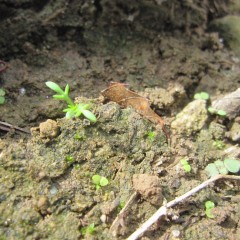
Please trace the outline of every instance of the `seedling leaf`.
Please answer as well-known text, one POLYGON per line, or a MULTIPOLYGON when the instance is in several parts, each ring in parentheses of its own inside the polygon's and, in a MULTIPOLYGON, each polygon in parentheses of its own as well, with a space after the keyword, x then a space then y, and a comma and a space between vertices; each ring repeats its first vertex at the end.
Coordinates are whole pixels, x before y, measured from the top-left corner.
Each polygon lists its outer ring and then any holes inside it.
POLYGON ((214 107, 210 107, 209 106, 208 111, 212 114, 216 113, 216 109, 212 108, 214 107))
POLYGON ((205 202, 205 208, 206 208, 205 212, 208 218, 213 218, 216 217, 212 214, 211 210, 212 212, 212 210, 215 206, 214 202, 210 201, 206 201, 208 202, 205 202))
POLYGON ((215 164, 214 163, 210 163, 210 165, 209 163, 205 169, 206 170, 208 175, 210 176, 208 177, 213 177, 219 174, 219 172, 215 164))
POLYGON ((47 81, 49 82, 46 82, 46 85, 51 89, 56 92, 60 94, 64 94, 64 92, 59 85, 51 81, 47 81))
POLYGON ((68 83, 65 88, 65 94, 68 95, 69 95, 70 87, 68 83))
POLYGON ((101 176, 99 175, 93 175, 92 177, 92 181, 95 185, 99 185, 100 184, 101 176))
POLYGON ((215 207, 215 206, 214 202, 210 201, 206 201, 205 204, 205 208, 207 209, 211 209, 215 207))
POLYGON ((214 162, 215 165, 218 170, 219 173, 222 174, 227 174, 228 172, 227 168, 225 167, 223 161, 219 160, 218 160, 214 162))
POLYGON ((83 115, 92 122, 96 122, 97 121, 96 117, 93 113, 88 110, 82 110, 83 115))
POLYGON ((234 159, 228 158, 230 159, 225 159, 224 161, 224 165, 228 170, 229 172, 234 173, 238 173, 240 170, 240 161, 236 159, 234 159))
POLYGON ((226 116, 227 115, 226 111, 222 110, 218 110, 217 113, 219 116, 226 116))
POLYGON ((107 178, 105 177, 101 177, 100 182, 100 186, 104 186, 108 185, 109 182, 107 178))

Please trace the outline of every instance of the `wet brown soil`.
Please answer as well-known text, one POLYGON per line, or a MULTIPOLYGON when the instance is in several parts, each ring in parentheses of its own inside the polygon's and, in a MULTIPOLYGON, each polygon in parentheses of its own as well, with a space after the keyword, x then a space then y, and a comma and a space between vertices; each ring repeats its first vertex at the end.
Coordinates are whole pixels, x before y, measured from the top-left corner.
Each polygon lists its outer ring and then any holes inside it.
MULTIPOLYGON (((76 1, 0 0, 0 60, 7 62, 7 69, 0 72, 0 87, 6 92, 4 104, 0 105, 0 121, 31 131, 31 135, 17 131, 0 129, 0 239, 125 239, 156 211, 164 202, 168 202, 190 190, 208 178, 204 167, 216 160, 231 157, 239 159, 239 112, 232 118, 210 115, 207 110, 213 100, 237 90, 240 85, 240 62, 237 54, 228 47, 216 30, 209 27, 214 20, 232 14, 237 14, 238 5, 227 0, 209 1, 127 1, 115 0, 76 1), (163 118, 170 134, 168 140, 161 127, 151 122, 132 108, 122 108, 115 102, 102 102, 101 91, 107 88, 111 81, 124 83, 132 90, 149 99, 152 109, 163 118), (99 119, 94 124, 83 118, 69 120, 64 118, 65 103, 52 99, 52 91, 44 85, 46 81, 54 81, 62 87, 69 83, 71 90, 69 94, 79 102, 91 102, 91 109, 99 119), (136 190, 138 195, 129 208, 118 227, 110 230, 112 223, 123 206, 136 190), (96 173, 109 179, 108 185, 97 190, 91 179, 96 173), (210 93, 210 101, 193 100, 194 94, 203 91, 210 93), (184 157, 192 167, 190 173, 185 172, 180 162, 184 157), (91 224, 95 225, 94 234, 85 230, 91 224)), ((172 209, 170 215, 152 226, 142 239, 238 239, 240 226, 239 181, 219 181, 172 209), (206 217, 204 204, 208 199, 215 203, 213 219, 206 217)))

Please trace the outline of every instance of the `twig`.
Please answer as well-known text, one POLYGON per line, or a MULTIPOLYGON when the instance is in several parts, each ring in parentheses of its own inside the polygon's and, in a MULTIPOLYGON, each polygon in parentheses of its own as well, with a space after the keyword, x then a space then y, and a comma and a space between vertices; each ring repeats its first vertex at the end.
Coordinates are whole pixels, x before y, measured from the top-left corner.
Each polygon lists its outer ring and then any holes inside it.
POLYGON ((125 205, 119 213, 113 222, 110 228, 110 230, 114 236, 117 234, 116 232, 119 226, 120 226, 123 219, 124 215, 131 205, 138 195, 137 191, 136 193, 135 191, 130 197, 126 204, 125 205))
POLYGON ((218 175, 202 183, 188 192, 177 198, 169 202, 164 206, 160 207, 152 216, 144 223, 143 223, 141 227, 139 228, 132 234, 126 239, 129 240, 135 240, 139 238, 147 229, 161 217, 167 214, 167 210, 170 208, 183 201, 187 198, 191 196, 209 185, 209 184, 214 182, 217 180, 221 179, 225 179, 240 180, 240 176, 228 175, 218 175))
POLYGON ((15 129, 14 130, 29 134, 31 133, 29 131, 24 129, 10 124, 5 122, 0 121, 0 130, 6 131, 10 131, 11 129, 15 129))

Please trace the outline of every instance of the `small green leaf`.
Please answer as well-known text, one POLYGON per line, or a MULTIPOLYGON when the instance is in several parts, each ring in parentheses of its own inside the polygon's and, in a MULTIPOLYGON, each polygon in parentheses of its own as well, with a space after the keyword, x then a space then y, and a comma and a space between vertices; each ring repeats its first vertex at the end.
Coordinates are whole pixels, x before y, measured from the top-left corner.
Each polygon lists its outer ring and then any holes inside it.
POLYGON ((213 177, 219 174, 219 172, 215 164, 213 163, 209 163, 211 164, 208 164, 206 168, 205 169, 205 170, 207 173, 209 177, 213 177))
POLYGON ((94 223, 91 224, 85 227, 81 228, 80 232, 81 232, 82 235, 91 234, 91 235, 95 233, 96 230, 95 225, 94 223))
POLYGON ((218 110, 217 113, 219 116, 226 116, 227 115, 226 111, 222 110, 218 110))
POLYGON ((147 134, 147 136, 150 141, 154 141, 156 136, 156 133, 152 131, 149 131, 147 134))
POLYGON ((182 165, 187 165, 188 163, 188 161, 184 158, 185 159, 181 159, 180 161, 182 165))
POLYGON ((53 95, 53 98, 56 99, 63 100, 64 98, 64 96, 62 95, 53 95))
POLYGON ((64 94, 64 92, 59 85, 51 81, 47 81, 46 84, 49 88, 56 92, 60 94, 64 94))
POLYGON ((185 159, 181 159, 180 161, 182 165, 185 172, 190 172, 191 171, 191 167, 187 160, 184 158, 185 159))
POLYGON ((219 173, 222 174, 227 174, 228 172, 227 168, 225 167, 223 161, 219 160, 215 161, 214 163, 217 168, 219 173))
POLYGON ((206 201, 205 204, 205 209, 206 207, 205 212, 208 218, 213 218, 216 217, 212 214, 212 210, 215 206, 214 202, 210 201, 206 201))
POLYGON ((72 163, 74 160, 75 159, 71 156, 66 156, 65 160, 69 163, 72 163))
POLYGON ((225 148, 225 143, 224 145, 223 141, 219 140, 215 140, 213 143, 213 147, 214 145, 217 149, 221 150, 225 148))
POLYGON ((6 99, 2 96, 0 96, 0 104, 4 104, 5 100, 6 99))
POLYGON ((69 95, 70 87, 68 83, 65 88, 65 94, 68 95, 69 95))
POLYGON ((212 107, 209 107, 208 110, 211 114, 213 114, 217 112, 217 110, 212 107))
POLYGON ((101 177, 100 175, 93 175, 92 178, 92 182, 97 185, 101 184, 100 183, 101 177))
POLYGON ((109 182, 107 178, 105 177, 101 177, 100 182, 100 186, 105 186, 109 184, 109 182))
POLYGON ((224 159, 224 164, 226 168, 227 168, 229 172, 234 173, 238 173, 240 170, 240 161, 236 159, 232 159, 231 158, 227 159, 224 159))
POLYGON ((90 111, 88 110, 82 110, 83 115, 92 122, 96 122, 97 120, 96 116, 90 111))
POLYGON ((188 165, 184 165, 183 168, 185 171, 186 172, 190 172, 191 171, 191 167, 188 163, 188 165))
POLYGON ((205 208, 207 209, 211 209, 215 207, 215 206, 214 202, 210 201, 206 201, 205 204, 205 208))

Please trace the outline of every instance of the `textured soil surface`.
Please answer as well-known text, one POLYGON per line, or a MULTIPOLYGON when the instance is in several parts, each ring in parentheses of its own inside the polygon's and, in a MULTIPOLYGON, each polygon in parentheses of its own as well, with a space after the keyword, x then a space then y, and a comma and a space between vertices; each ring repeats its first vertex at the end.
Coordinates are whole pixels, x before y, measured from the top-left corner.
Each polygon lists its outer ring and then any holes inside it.
MULTIPOLYGON (((0 86, 5 92, 5 103, 0 105, 0 240, 43 239, 125 239, 164 204, 182 195, 209 178, 205 168, 211 163, 228 158, 239 160, 240 120, 240 65, 239 54, 240 30, 235 26, 239 26, 240 1, 217 0, 209 1, 143 0, 139 1, 105 0, 40 1, 36 0, 0 0, 0 61, 0 86), (101 92, 109 86, 110 82, 118 82, 149 100, 150 107, 164 120, 167 133, 158 124, 151 122, 147 116, 131 107, 123 108, 118 103, 104 100, 101 92), (62 110, 67 107, 65 103, 52 98, 53 93, 45 84, 46 80, 56 82, 63 88, 69 83, 71 97, 80 103, 90 103, 90 109, 97 117, 97 123, 92 123, 83 117, 66 119, 62 110), (92 176, 96 174, 107 178, 109 182, 106 186, 96 186, 92 181, 92 176), (194 94, 205 91, 210 95, 210 99, 194 99, 194 94), (226 116, 220 116, 207 110, 211 105, 217 110, 226 110, 226 116), (118 220, 117 224, 111 225, 131 197, 135 196, 118 220), (181 159, 187 160, 191 167, 190 173, 184 169, 181 159), (13 128, 6 127, 6 123, 27 130, 23 132, 13 128)), ((237 180, 219 180, 171 209, 168 215, 151 226, 141 239, 149 240, 160 239, 164 240, 183 239, 236 240, 240 234, 240 186, 237 180), (205 201, 215 202, 212 219, 208 217, 205 210, 205 201)))

